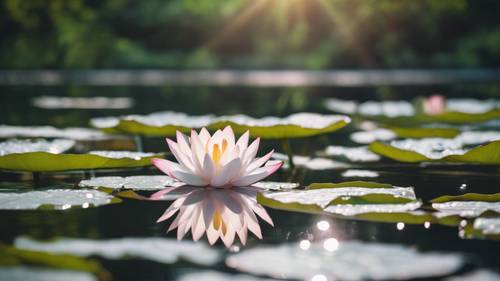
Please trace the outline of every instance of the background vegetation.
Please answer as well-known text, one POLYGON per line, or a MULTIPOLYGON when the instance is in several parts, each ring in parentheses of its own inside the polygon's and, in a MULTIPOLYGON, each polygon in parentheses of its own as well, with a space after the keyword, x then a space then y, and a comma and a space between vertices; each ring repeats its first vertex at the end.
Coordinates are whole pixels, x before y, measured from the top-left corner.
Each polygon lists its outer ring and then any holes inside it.
POLYGON ((0 69, 56 68, 75 69, 100 68, 171 68, 175 69, 224 68, 295 68, 318 69, 343 68, 470 68, 498 66, 500 61, 500 2, 493 0, 425 0, 416 1, 368 0, 152 0, 145 1, 125 0, 95 0, 5 0, 0 3, 0 69))

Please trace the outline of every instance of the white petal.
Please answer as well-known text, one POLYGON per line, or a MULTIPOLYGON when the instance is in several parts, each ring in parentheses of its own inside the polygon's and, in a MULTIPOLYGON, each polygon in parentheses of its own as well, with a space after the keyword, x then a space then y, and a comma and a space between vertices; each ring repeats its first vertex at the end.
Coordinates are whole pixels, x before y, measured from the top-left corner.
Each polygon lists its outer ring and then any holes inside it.
POLYGON ((231 182, 239 173, 241 169, 241 161, 238 157, 222 167, 222 168, 218 174, 213 177, 211 181, 211 185, 216 187, 219 186, 223 186, 231 182))
POLYGON ((202 128, 200 131, 199 136, 200 141, 203 146, 205 146, 206 145, 208 141, 211 137, 210 133, 208 132, 206 128, 202 128))
POLYGON ((262 167, 255 170, 250 174, 244 176, 233 182, 234 187, 235 186, 248 186, 256 182, 261 180, 270 175, 280 168, 282 164, 284 163, 280 162, 275 164, 267 166, 262 167))
POLYGON ((251 172, 265 164, 270 158, 272 155, 274 151, 275 150, 271 150, 268 154, 264 155, 264 156, 254 160, 254 161, 250 163, 246 169, 247 174, 248 173, 252 173, 251 172))
POLYGON ((209 183, 206 180, 199 176, 191 173, 188 173, 180 171, 173 171, 172 174, 175 178, 189 185, 198 186, 205 186, 209 183))
POLYGON ((247 165, 253 161, 258 151, 259 146, 260 142, 260 138, 258 138, 254 140, 246 150, 245 153, 242 158, 243 163, 242 165, 246 167, 247 165))
POLYGON ((181 165, 183 168, 183 170, 194 172, 194 167, 192 162, 190 158, 180 150, 178 144, 171 140, 167 138, 166 140, 169 147, 172 153, 177 160, 181 165))
POLYGON ((203 175, 205 178, 206 179, 210 181, 214 176, 215 172, 215 168, 212 159, 209 155, 210 154, 205 154, 203 164, 203 175))
POLYGON ((236 146, 238 146, 240 150, 240 157, 244 156, 242 155, 246 150, 248 146, 249 136, 249 131, 247 130, 238 140, 236 144, 236 146))

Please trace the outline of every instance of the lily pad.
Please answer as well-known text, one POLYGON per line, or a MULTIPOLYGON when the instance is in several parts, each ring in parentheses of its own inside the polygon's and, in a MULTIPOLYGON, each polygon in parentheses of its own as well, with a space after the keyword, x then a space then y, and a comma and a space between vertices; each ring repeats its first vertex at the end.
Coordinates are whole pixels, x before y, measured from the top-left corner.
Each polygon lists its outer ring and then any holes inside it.
POLYGON ((389 141, 394 139, 397 137, 396 133, 391 130, 387 129, 379 128, 381 129, 377 129, 366 131, 360 131, 352 133, 350 137, 352 141, 361 144, 369 144, 376 141, 389 141))
POLYGON ((101 187, 113 189, 120 189, 143 190, 160 190, 170 186, 174 186, 180 183, 179 182, 167 176, 161 175, 143 175, 145 176, 140 176, 120 177, 116 176, 110 177, 98 177, 87 180, 82 180, 78 185, 81 187, 90 187, 97 188, 101 187))
POLYGON ((260 189, 276 191, 279 190, 288 190, 297 188, 300 186, 299 183, 287 182, 283 182, 265 181, 261 181, 251 185, 260 189))
MULTIPOLYGON (((319 158, 321 157, 315 158, 305 156, 293 155, 293 161, 295 166, 305 168, 311 170, 322 170, 339 169, 346 168, 350 166, 349 164, 336 161, 326 158, 319 158)), ((284 161, 283 169, 289 169, 288 156, 280 153, 273 153, 272 158, 277 160, 284 161)))
POLYGON ((477 217, 486 212, 489 211, 500 213, 500 202, 494 202, 472 201, 448 201, 450 202, 437 203, 433 203, 432 206, 435 209, 440 212, 435 213, 435 216, 440 217, 452 216, 456 215, 462 217, 477 217))
POLYGON ((453 128, 444 128, 446 127, 438 128, 414 127, 397 127, 391 126, 386 128, 391 130, 400 138, 427 138, 431 137, 444 138, 453 138, 460 134, 460 130, 453 128))
POLYGON ((0 142, 0 157, 5 156, 11 154, 16 154, 34 152, 46 152, 55 154, 64 152, 70 149, 75 145, 75 141, 71 140, 63 139, 57 139, 50 141, 41 139, 33 141, 31 140, 17 140, 12 140, 6 141, 4 142, 0 142))
POLYGON ((438 197, 431 200, 432 203, 441 203, 453 201, 473 201, 494 202, 500 202, 500 193, 490 194, 470 193, 466 193, 466 194, 454 196, 447 195, 438 197))
POLYGON ((82 141, 94 141, 107 140, 112 138, 113 136, 106 134, 101 131, 95 129, 85 128, 77 128, 69 127, 71 128, 60 129, 50 126, 18 126, 0 125, 0 138, 12 138, 16 137, 29 138, 55 138, 70 139, 82 141))
POLYGON ((14 244, 17 248, 59 254, 69 254, 80 257, 99 256, 107 259, 116 260, 118 259, 137 258, 149 260, 165 264, 171 264, 175 263, 180 259, 186 260, 198 264, 208 266, 213 265, 219 261, 219 252, 203 244, 190 241, 178 241, 174 239, 149 237, 145 238, 122 238, 102 240, 62 238, 52 241, 43 242, 34 240, 24 237, 17 237, 14 244))
POLYGON ((284 192, 272 192, 262 194, 263 199, 269 199, 259 203, 271 207, 292 207, 289 209, 301 211, 302 209, 307 211, 309 207, 315 206, 314 211, 321 210, 333 204, 350 204, 354 209, 359 202, 375 204, 381 204, 385 201, 390 204, 396 202, 406 203, 410 201, 417 200, 412 188, 394 187, 395 188, 364 187, 360 187, 353 184, 348 187, 321 185, 311 185, 309 190, 296 190, 284 192), (359 200, 357 204, 355 200, 359 200), (280 204, 273 204, 277 202, 280 204))
POLYGON ((89 273, 77 271, 67 270, 61 270, 41 268, 36 267, 18 266, 12 267, 0 267, 0 280, 11 281, 23 281, 27 280, 34 281, 65 281, 69 280, 74 281, 97 281, 98 279, 93 275, 89 273))
POLYGON ((313 113, 297 113, 284 118, 274 117, 253 118, 243 115, 224 116, 216 117, 212 115, 191 116, 181 113, 167 111, 143 115, 132 115, 115 118, 116 117, 95 118, 90 121, 93 126, 107 131, 120 132, 131 134, 137 134, 149 136, 174 136, 176 130, 184 132, 188 132, 193 128, 197 129, 202 127, 206 127, 213 130, 222 128, 228 125, 232 126, 233 129, 236 134, 243 134, 246 130, 250 130, 251 136, 256 137, 275 139, 292 138, 312 136, 325 133, 329 133, 341 128, 350 123, 349 117, 338 115, 324 115, 313 113))
POLYGON ((453 140, 434 139, 394 141, 389 144, 379 142, 371 143, 370 150, 386 157, 403 162, 426 162, 433 161, 483 164, 500 164, 500 141, 494 141, 490 143, 467 150, 463 148, 462 144, 453 140))
POLYGON ((275 279, 262 278, 249 275, 241 274, 232 274, 226 273, 210 270, 204 270, 202 271, 198 271, 184 274, 175 280, 180 281, 201 281, 199 280, 208 281, 279 281, 275 279))
POLYGON ((55 140, 51 142, 45 141, 36 141, 37 146, 24 146, 25 143, 32 143, 23 141, 12 141, 0 143, 0 169, 20 171, 39 172, 46 172, 91 169, 120 168, 140 167, 151 165, 151 159, 155 157, 161 157, 163 154, 146 153, 122 151, 92 151, 87 154, 60 154, 75 143, 69 140, 67 141, 55 140), (9 145, 4 144, 9 143, 9 145))
POLYGON ((464 262, 462 256, 454 253, 428 252, 419 252, 413 247, 397 244, 372 243, 355 241, 341 241, 335 251, 329 251, 321 242, 313 242, 308 250, 301 250, 299 244, 291 243, 247 249, 239 253, 229 256, 226 260, 227 265, 237 270, 258 275, 286 277, 287 279, 310 280, 316 275, 323 275, 326 280, 404 280, 418 278, 428 278, 448 275, 455 272, 461 268, 464 262))
POLYGON ((15 192, 0 192, 0 210, 32 210, 41 208, 46 209, 64 210, 74 207, 80 207, 84 208, 93 207, 119 202, 120 200, 104 192, 96 190, 54 189, 39 191, 15 192))
POLYGON ((380 156, 370 151, 367 146, 355 147, 332 146, 328 146, 325 150, 324 154, 328 156, 339 156, 344 157, 353 162, 372 162, 380 160, 380 156))
POLYGON ((357 114, 365 116, 383 116, 392 118, 394 117, 407 116, 411 116, 415 115, 415 109, 412 103, 405 101, 368 101, 360 103, 356 101, 349 100, 345 100, 330 98, 325 100, 325 107, 330 110, 336 112, 347 114, 357 114))
POLYGON ((374 171, 367 170, 363 170, 351 169, 350 170, 346 170, 346 171, 342 173, 342 177, 349 178, 355 177, 368 178, 374 178, 379 177, 379 173, 374 171))

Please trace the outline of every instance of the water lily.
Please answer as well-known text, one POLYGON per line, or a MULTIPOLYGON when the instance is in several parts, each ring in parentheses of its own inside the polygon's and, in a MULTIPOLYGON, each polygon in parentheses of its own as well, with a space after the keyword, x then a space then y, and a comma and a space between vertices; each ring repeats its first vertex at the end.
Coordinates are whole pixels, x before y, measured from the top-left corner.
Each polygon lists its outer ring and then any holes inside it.
POLYGON ((177 216, 168 229, 170 231, 177 228, 177 237, 180 241, 191 229, 193 240, 197 241, 206 233, 209 243, 213 244, 220 238, 227 247, 231 247, 237 235, 242 244, 246 244, 247 240, 248 230, 255 234, 258 238, 262 239, 261 231, 256 214, 265 221, 272 225, 274 224, 266 211, 256 200, 258 189, 251 187, 217 188, 203 188, 188 186, 167 188, 152 195, 152 199, 157 200, 162 199, 165 194, 175 190, 183 195, 174 201, 161 217, 156 221, 159 222, 166 220, 178 212, 177 216))
POLYGON ((156 158, 152 160, 154 165, 163 172, 172 177, 188 185, 195 186, 203 186, 222 187, 226 188, 236 186, 248 186, 269 176, 281 167, 284 162, 278 161, 268 161, 274 152, 272 151, 259 158, 256 158, 260 141, 259 137, 249 145, 249 131, 245 132, 236 142, 234 134, 230 126, 226 126, 223 130, 218 130, 212 135, 203 127, 199 134, 192 129, 190 138, 178 131, 176 134, 177 142, 167 138, 167 142, 170 149, 178 163, 163 159, 156 158))
POLYGON ((440 95, 433 95, 429 97, 428 97, 423 100, 423 109, 426 114, 431 115, 437 115, 445 112, 446 108, 446 101, 444 96, 440 95))

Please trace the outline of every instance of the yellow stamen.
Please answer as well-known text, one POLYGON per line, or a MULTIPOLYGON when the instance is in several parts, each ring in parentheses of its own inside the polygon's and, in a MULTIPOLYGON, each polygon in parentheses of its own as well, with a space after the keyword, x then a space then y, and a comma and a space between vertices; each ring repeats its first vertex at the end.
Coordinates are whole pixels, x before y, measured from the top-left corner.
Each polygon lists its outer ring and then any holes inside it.
POLYGON ((215 164, 218 164, 220 160, 221 154, 219 147, 219 145, 218 144, 214 144, 213 149, 212 155, 212 159, 215 164))
POLYGON ((226 235, 227 231, 227 227, 225 223, 223 222, 225 221, 221 221, 222 227, 221 232, 222 230, 223 235, 226 235))
POLYGON ((226 149, 227 149, 228 143, 226 139, 223 139, 222 144, 222 154, 225 153, 226 149))
POLYGON ((221 216, 219 212, 220 211, 215 211, 213 219, 213 226, 215 230, 218 230, 220 226, 222 221, 221 216))

